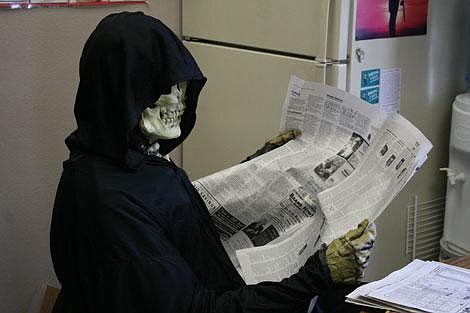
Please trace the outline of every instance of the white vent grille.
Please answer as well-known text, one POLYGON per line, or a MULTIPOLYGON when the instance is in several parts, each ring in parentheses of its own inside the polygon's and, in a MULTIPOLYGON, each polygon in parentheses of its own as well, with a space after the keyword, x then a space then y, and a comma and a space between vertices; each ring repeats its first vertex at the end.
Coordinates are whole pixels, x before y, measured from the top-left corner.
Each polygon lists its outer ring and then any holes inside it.
POLYGON ((424 260, 437 260, 439 255, 440 246, 439 241, 442 236, 444 221, 445 198, 439 198, 426 202, 418 203, 418 197, 415 195, 414 203, 413 205, 409 205, 407 209, 408 218, 407 225, 407 234, 406 253, 411 256, 411 260, 418 258, 424 260))

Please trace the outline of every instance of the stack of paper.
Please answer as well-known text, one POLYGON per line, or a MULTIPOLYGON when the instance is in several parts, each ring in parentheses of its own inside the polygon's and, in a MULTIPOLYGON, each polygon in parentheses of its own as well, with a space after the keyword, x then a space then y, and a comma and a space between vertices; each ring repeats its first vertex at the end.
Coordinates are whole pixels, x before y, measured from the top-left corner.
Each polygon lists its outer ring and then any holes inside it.
POLYGON ((363 285, 347 296, 347 302, 355 303, 359 305, 391 310, 395 312, 469 313, 470 313, 470 270, 457 267, 437 262, 428 262, 415 260, 403 268, 378 281, 363 285))

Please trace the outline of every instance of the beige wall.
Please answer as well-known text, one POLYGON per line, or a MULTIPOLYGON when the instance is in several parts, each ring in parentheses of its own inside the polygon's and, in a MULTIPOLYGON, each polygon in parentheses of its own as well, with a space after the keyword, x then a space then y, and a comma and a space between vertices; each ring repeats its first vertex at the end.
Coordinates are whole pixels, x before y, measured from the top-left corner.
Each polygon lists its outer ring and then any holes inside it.
POLYGON ((67 156, 64 138, 75 126, 72 112, 75 94, 78 83, 78 67, 79 57, 85 40, 101 18, 112 12, 141 10, 162 20, 176 32, 180 33, 180 0, 150 0, 150 5, 118 6, 103 8, 41 8, 30 10, 0 10, 0 17, 0 165, 0 313, 24 313, 31 307, 33 295, 39 286, 46 281, 55 281, 49 254, 49 225, 55 191, 62 168, 61 163, 67 156))

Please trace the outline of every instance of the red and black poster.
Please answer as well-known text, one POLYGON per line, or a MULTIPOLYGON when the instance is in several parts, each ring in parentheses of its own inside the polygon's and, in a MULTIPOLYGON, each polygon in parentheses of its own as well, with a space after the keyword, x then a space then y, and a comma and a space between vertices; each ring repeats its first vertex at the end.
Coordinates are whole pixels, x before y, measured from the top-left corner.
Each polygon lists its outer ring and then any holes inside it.
POLYGON ((357 0, 356 28, 356 40, 363 40, 406 36, 425 35, 427 30, 428 0, 357 0))

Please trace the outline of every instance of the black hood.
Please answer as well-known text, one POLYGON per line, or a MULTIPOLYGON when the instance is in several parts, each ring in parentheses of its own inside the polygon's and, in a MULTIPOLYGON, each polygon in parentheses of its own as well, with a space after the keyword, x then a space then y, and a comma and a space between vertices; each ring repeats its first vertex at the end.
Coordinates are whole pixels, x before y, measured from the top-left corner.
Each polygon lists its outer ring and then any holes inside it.
POLYGON ((169 140, 159 140, 161 154, 165 155, 175 148, 188 136, 195 124, 197 100, 200 92, 206 80, 192 56, 173 32, 159 20, 139 12, 134 13, 125 12, 106 16, 98 25, 85 44, 80 61, 80 81, 75 103, 74 111, 78 128, 66 138, 66 143, 72 154, 77 153, 89 153, 104 156, 123 163, 132 168, 139 168, 145 161, 147 157, 144 152, 145 141, 137 128, 141 113, 162 95, 170 93, 171 86, 182 81, 188 81, 186 96, 186 109, 181 121, 181 137, 169 140))

